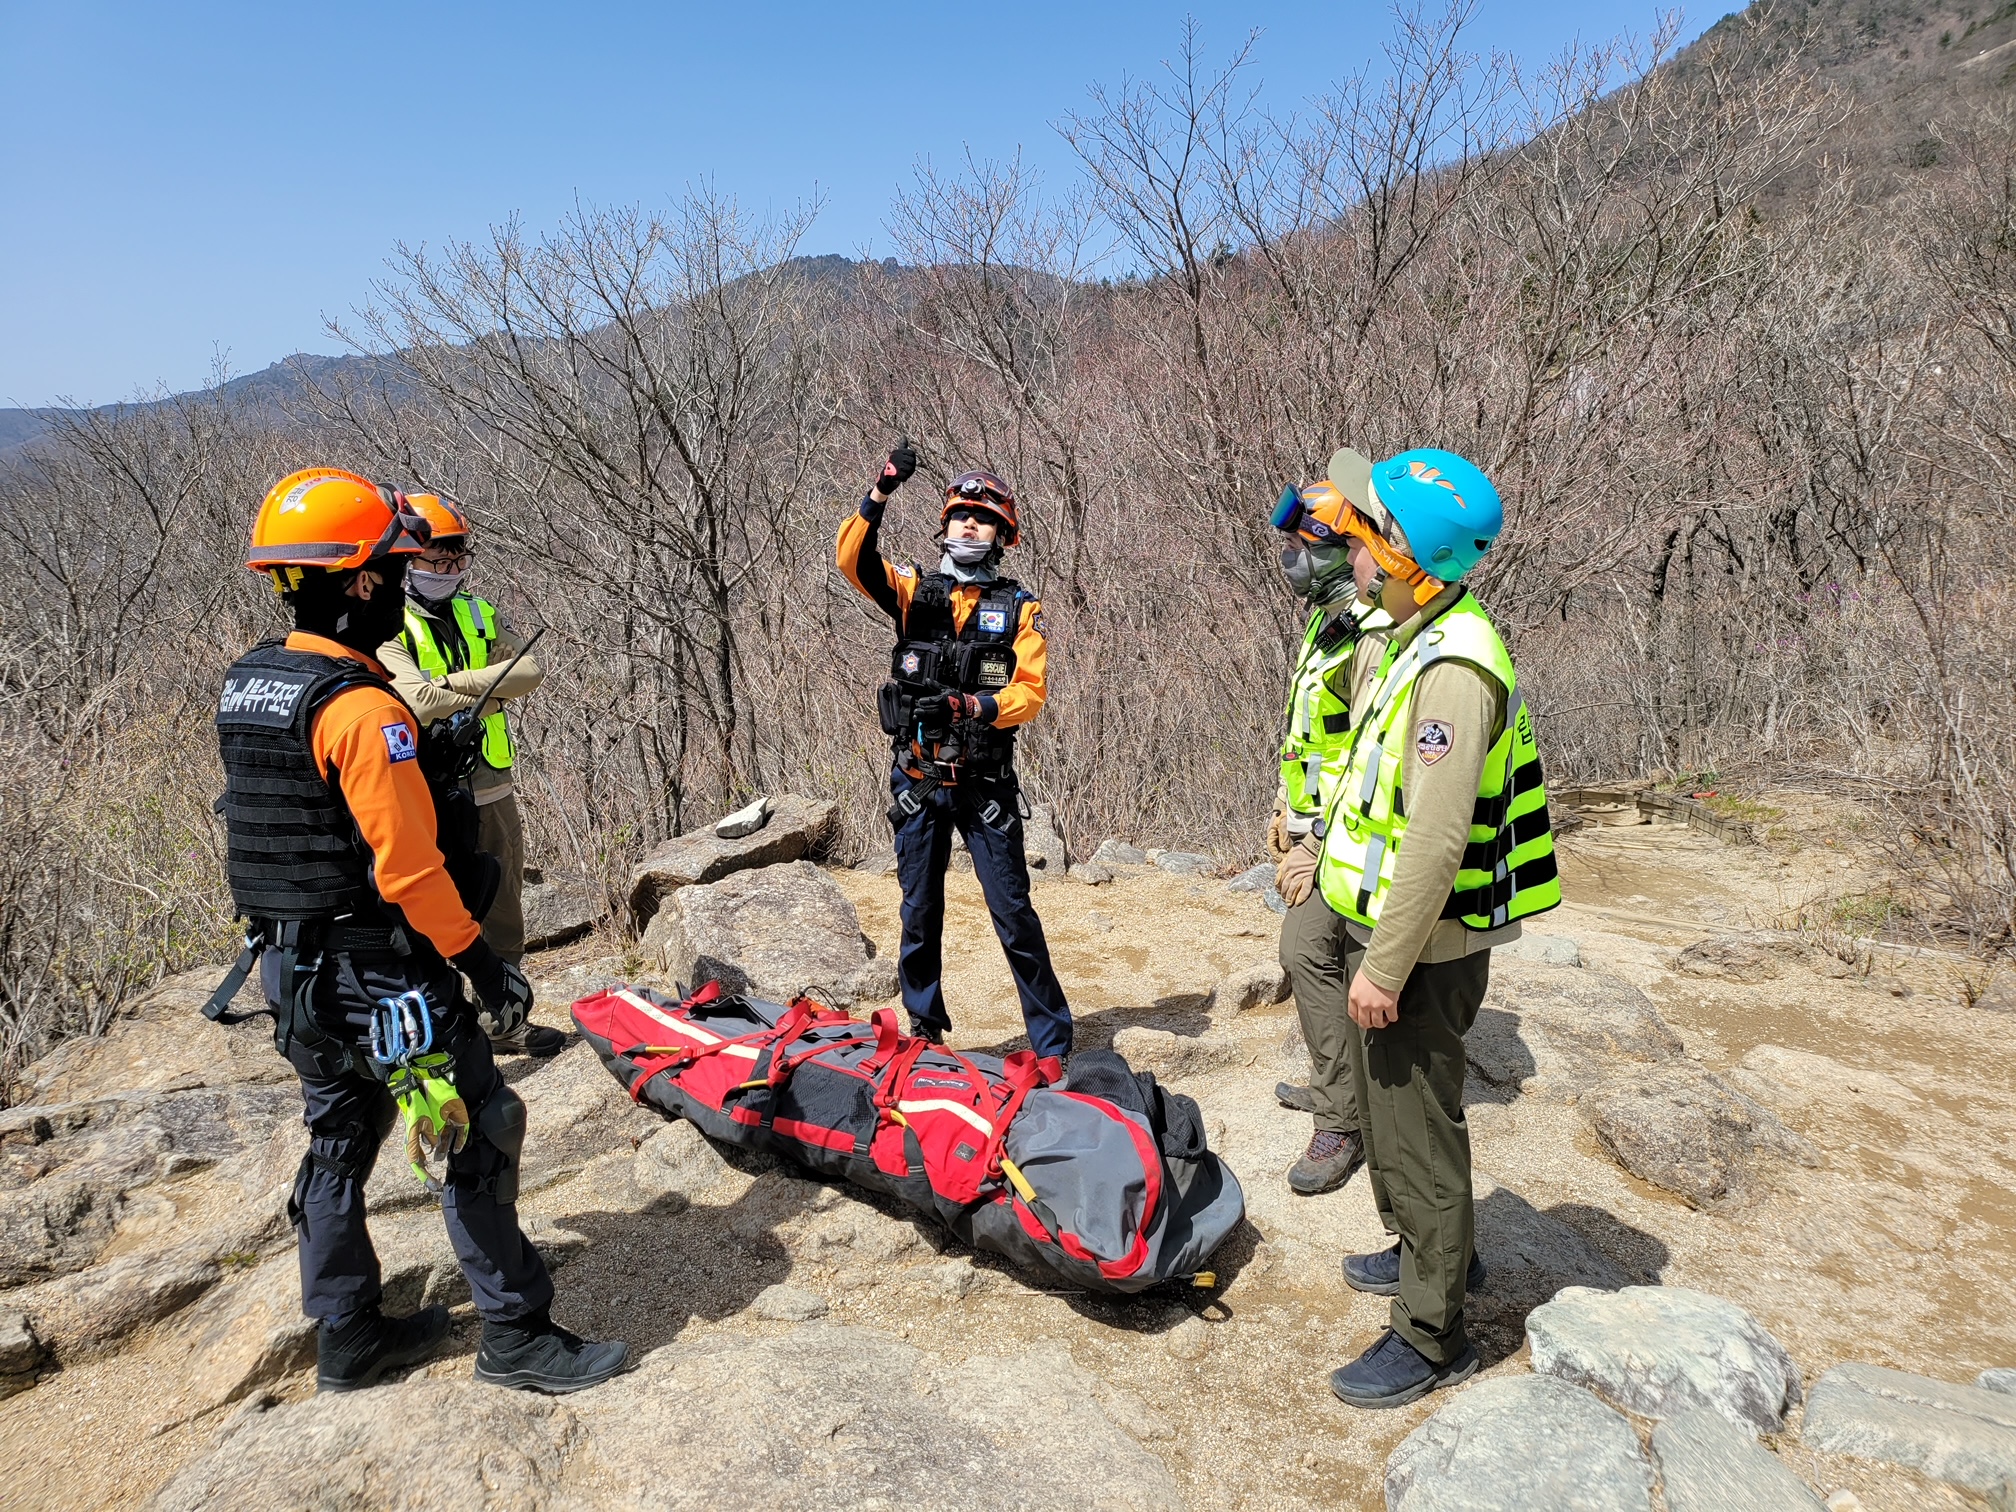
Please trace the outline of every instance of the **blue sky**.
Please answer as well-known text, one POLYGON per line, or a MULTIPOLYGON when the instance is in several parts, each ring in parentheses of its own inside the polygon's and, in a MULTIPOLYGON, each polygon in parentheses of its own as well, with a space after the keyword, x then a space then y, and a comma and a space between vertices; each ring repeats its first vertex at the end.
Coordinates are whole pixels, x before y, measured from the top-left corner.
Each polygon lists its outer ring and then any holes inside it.
MULTIPOLYGON (((1223 57, 1259 27, 1255 74, 1274 109, 1289 109, 1375 58, 1391 17, 1379 3, 1024 3, 1001 5, 519 3, 149 4, 0 0, 0 405, 119 400, 161 381, 179 389, 202 383, 220 350, 235 372, 251 372, 295 350, 337 350, 321 326, 362 301, 393 245, 469 237, 516 213, 533 229, 554 223, 574 202, 663 204, 704 178, 753 205, 790 206, 818 190, 827 202, 804 251, 876 252, 889 200, 919 158, 1022 153, 1055 183, 1073 168, 1050 123, 1085 104, 1088 85, 1152 71, 1174 50, 1185 13, 1199 19, 1208 56, 1223 57)), ((1538 60, 1567 44, 1653 27, 1654 10, 1584 0, 1481 0, 1473 44, 1538 60)), ((1719 3, 1688 17, 1683 35, 1694 36, 1728 7, 1719 3)))

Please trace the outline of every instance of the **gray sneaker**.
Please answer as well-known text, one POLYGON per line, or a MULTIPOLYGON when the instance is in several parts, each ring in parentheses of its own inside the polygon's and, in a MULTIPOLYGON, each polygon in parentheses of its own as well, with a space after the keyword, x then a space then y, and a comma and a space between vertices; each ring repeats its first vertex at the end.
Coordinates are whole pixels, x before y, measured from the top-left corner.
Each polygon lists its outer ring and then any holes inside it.
POLYGON ((1317 1110, 1313 1087, 1284 1082, 1277 1083, 1275 1090, 1277 1101, 1283 1108, 1314 1114, 1317 1110))
POLYGON ((1288 1184, 1300 1195, 1318 1195, 1342 1187, 1363 1161, 1363 1140, 1358 1132, 1341 1133, 1317 1129, 1303 1157, 1288 1172, 1288 1184))

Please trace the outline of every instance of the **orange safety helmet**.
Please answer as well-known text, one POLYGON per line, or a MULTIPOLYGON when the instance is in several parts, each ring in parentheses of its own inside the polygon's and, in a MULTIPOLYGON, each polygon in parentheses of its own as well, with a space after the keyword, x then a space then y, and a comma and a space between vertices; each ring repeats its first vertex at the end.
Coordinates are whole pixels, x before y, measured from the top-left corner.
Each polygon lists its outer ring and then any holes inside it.
POLYGON ((941 532, 949 520, 951 513, 958 508, 974 509, 992 515, 999 523, 999 539, 1003 546, 1015 545, 1019 536, 1019 518, 1013 489, 998 475, 982 470, 965 472, 953 479, 947 488, 945 505, 941 513, 941 532))
POLYGON ((469 538, 474 532, 467 512, 460 502, 449 496, 429 493, 406 494, 407 501, 430 525, 433 539, 456 537, 469 538))
POLYGON ((247 564, 251 570, 272 572, 277 585, 290 589, 300 583, 298 569, 311 567, 332 571, 358 568, 386 556, 417 554, 431 537, 432 525, 399 491, 344 470, 324 467, 300 470, 280 480, 265 497, 254 521, 247 564))

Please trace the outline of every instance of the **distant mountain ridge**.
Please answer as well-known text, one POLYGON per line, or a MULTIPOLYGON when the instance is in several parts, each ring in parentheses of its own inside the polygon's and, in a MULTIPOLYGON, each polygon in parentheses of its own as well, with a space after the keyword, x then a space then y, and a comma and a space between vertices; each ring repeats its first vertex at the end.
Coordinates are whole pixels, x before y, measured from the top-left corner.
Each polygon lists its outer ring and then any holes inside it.
MULTIPOLYGON (((304 399, 311 384, 362 382, 371 377, 383 359, 371 356, 294 353, 258 371, 232 378, 222 385, 221 393, 236 404, 277 413, 304 399)), ((0 408, 0 464, 12 458, 37 437, 47 433, 56 419, 64 414, 142 408, 175 400, 200 389, 153 399, 140 399, 69 412, 60 407, 0 408)), ((811 283, 842 279, 860 264, 838 253, 793 258, 788 265, 811 283)))
MULTIPOLYGON (((1725 15, 1667 65, 1682 68, 1747 25, 1757 23, 1765 40, 1758 66, 1771 67, 1795 55, 1828 83, 1850 95, 1854 106, 1821 143, 1818 156, 1849 169, 1867 194, 1883 199, 1944 160, 1950 149, 1948 134, 1974 110, 2016 99, 2016 0, 1929 0, 1759 0, 1746 9, 1725 15)), ((233 399, 278 410, 303 396, 307 379, 364 379, 378 358, 297 353, 223 385, 233 399)), ((45 432, 60 409, 0 409, 0 463, 45 432)), ((1817 159, 1782 182, 1769 197, 1775 206, 1796 205, 1809 197, 1821 171, 1817 159)), ((858 265, 844 255, 828 254, 794 259, 792 264, 813 281, 838 280, 858 265)))

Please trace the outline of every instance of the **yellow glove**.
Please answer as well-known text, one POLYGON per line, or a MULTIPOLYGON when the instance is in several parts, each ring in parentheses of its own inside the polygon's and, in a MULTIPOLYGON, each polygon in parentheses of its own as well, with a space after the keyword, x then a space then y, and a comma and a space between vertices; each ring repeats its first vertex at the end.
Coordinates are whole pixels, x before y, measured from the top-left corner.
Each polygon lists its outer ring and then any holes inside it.
POLYGON ((451 1078, 453 1065, 447 1056, 437 1054, 395 1071, 388 1085, 407 1124, 406 1154, 416 1177, 434 1190, 438 1185, 429 1174, 428 1163, 431 1158, 442 1162, 465 1147, 470 1136, 470 1114, 451 1078))
POLYGON ((1298 906, 1306 900, 1314 889, 1319 857, 1306 843, 1296 843, 1277 865, 1275 884, 1277 892, 1290 907, 1298 906))
POLYGON ((1269 854, 1278 861, 1287 854, 1293 843, 1287 834, 1285 805, 1277 800, 1271 816, 1267 832, 1267 846, 1269 854))

